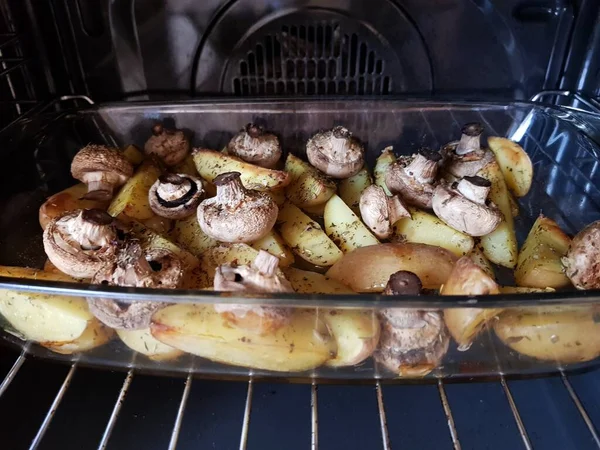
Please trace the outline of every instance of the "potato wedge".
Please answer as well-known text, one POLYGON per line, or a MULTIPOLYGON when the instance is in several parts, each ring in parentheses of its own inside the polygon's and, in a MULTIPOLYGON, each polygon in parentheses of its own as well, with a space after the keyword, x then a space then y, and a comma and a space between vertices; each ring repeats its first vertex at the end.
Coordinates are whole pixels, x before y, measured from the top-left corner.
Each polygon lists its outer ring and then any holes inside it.
POLYGON ((184 274, 181 286, 182 289, 199 290, 207 290, 213 288, 213 279, 211 279, 206 271, 203 267, 199 266, 192 270, 188 271, 184 274))
POLYGON ((289 202, 286 202, 279 212, 278 220, 280 233, 284 240, 292 249, 292 251, 310 263, 321 266, 329 266, 333 264, 342 257, 343 253, 326 234, 322 229, 320 225, 305 214, 296 206, 289 202))
POLYGON ((169 306, 157 312, 153 317, 151 325, 151 334, 161 342, 189 353, 226 364, 251 368, 284 372, 292 372, 308 370, 320 366, 336 354, 336 341, 329 335, 325 324, 314 311, 294 311, 290 324, 265 335, 251 334, 239 328, 228 326, 222 316, 214 311, 213 306, 187 305, 181 304, 169 306))
POLYGON ((332 180, 308 163, 290 153, 287 157, 285 164, 285 171, 290 174, 291 181, 285 190, 287 199, 300 208, 314 206, 325 203, 336 192, 337 186, 332 180))
POLYGON ((403 242, 421 243, 445 248, 460 257, 466 255, 473 249, 474 241, 472 237, 458 231, 442 222, 434 215, 413 207, 408 207, 411 217, 401 219, 393 225, 394 235, 398 241, 403 242))
POLYGON ((357 248, 367 246, 379 244, 379 240, 375 237, 368 227, 365 226, 361 220, 339 196, 335 195, 325 204, 324 217, 324 224, 326 233, 337 246, 345 253, 347 253, 357 248))
POLYGON ((174 227, 169 236, 178 244, 199 258, 206 250, 219 244, 219 242, 205 234, 199 224, 196 214, 183 219, 175 221, 174 227))
POLYGON ((81 209, 105 209, 108 202, 81 199, 87 192, 87 186, 82 183, 70 187, 51 196, 43 203, 39 210, 39 221, 43 230, 51 220, 60 215, 66 212, 81 209))
POLYGON ((142 221, 152 218, 155 214, 150 207, 148 196, 149 191, 153 183, 157 180, 160 175, 160 169, 149 161, 145 161, 137 170, 134 174, 120 190, 111 202, 108 208, 108 213, 115 217, 124 214, 131 218, 142 221))
POLYGON ((235 263, 239 265, 248 265, 252 263, 258 254, 258 250, 246 244, 240 243, 227 244, 222 243, 205 251, 201 256, 201 267, 207 274, 209 278, 211 286, 212 286, 216 268, 220 265, 228 263, 235 263))
POLYGON ((489 260, 485 256, 480 246, 476 245, 473 249, 467 256, 477 265, 488 275, 493 279, 495 278, 495 272, 493 267, 489 260))
POLYGON ((557 288, 568 286, 570 282, 564 271, 561 260, 568 250, 571 240, 554 221, 540 214, 530 231, 524 243, 518 258, 518 262, 515 272, 515 281, 518 286, 544 288, 548 287, 557 288))
POLYGON ((321 204, 313 206, 306 206, 302 208, 304 212, 310 216, 310 217, 321 218, 324 216, 324 212, 326 203, 321 204))
POLYGON ((63 273, 54 266, 48 260, 45 264, 44 270, 32 268, 8 266, 0 266, 0 276, 12 278, 21 278, 46 281, 69 282, 81 282, 81 281, 63 273))
POLYGON ((70 354, 87 351, 105 344, 109 342, 114 337, 114 331, 100 322, 100 321, 95 318, 89 322, 87 327, 81 335, 75 339, 70 341, 44 341, 40 342, 40 345, 54 352, 62 354, 70 354))
POLYGON ((144 153, 134 145, 129 145, 123 149, 123 154, 128 161, 134 166, 140 165, 144 160, 144 153))
POLYGON ((291 284, 295 292, 306 294, 353 294, 354 292, 349 288, 343 284, 331 278, 319 273, 297 269, 297 268, 288 267, 282 269, 285 276, 291 284))
POLYGON ((520 145, 506 138, 498 137, 488 137, 488 145, 490 149, 494 154, 503 174, 508 189, 517 197, 524 197, 529 191, 532 183, 533 175, 533 168, 531 160, 527 154, 520 145))
POLYGON ((241 173, 241 180, 245 187, 252 189, 263 191, 283 188, 290 183, 291 177, 287 172, 263 168, 246 162, 236 157, 224 154, 216 151, 205 149, 196 149, 193 153, 193 159, 197 170, 201 177, 212 183, 213 179, 218 175, 222 173, 235 171, 241 173))
POLYGON ((383 188, 385 192, 388 196, 392 195, 387 186, 385 180, 386 173, 390 166, 396 162, 396 157, 393 152, 393 147, 389 146, 384 149, 381 154, 377 159, 374 171, 375 184, 383 188))
POLYGON ((493 326, 498 337, 510 348, 522 354, 541 360, 554 361, 558 363, 579 363, 592 360, 600 356, 600 323, 597 319, 598 313, 595 307, 548 308, 536 307, 530 308, 512 309, 503 313, 493 326))
POLYGON ((518 249, 511 206, 509 198, 509 193, 501 171, 497 162, 493 161, 484 167, 478 174, 480 176, 489 180, 492 185, 489 195, 489 199, 496 204, 503 214, 504 219, 496 229, 491 233, 485 236, 481 237, 481 244, 484 254, 491 262, 511 269, 516 266, 518 254, 518 249))
POLYGON ((528 287, 510 286, 500 286, 499 289, 501 294, 509 294, 536 293, 551 292, 555 292, 555 289, 551 288, 532 288, 528 287))
POLYGON ((172 169, 173 173, 185 174, 191 176, 198 177, 199 175, 195 165, 194 160, 191 154, 190 154, 181 162, 172 169))
POLYGON ((165 361, 175 359, 184 353, 182 351, 169 346, 155 339, 151 334, 149 328, 145 329, 135 330, 127 330, 119 329, 115 331, 124 344, 131 349, 146 356, 155 361, 165 361))
POLYGON ((513 217, 517 217, 518 216, 520 212, 520 208, 518 202, 514 196, 514 195, 509 193, 509 197, 508 195, 510 205, 511 207, 511 212, 513 217))
POLYGON ((251 245, 254 249, 266 251, 279 258, 279 264, 282 268, 288 266, 294 263, 294 255, 285 243, 283 239, 276 231, 272 230, 263 238, 255 242, 251 245))
POLYGON ((401 270, 411 271, 419 276, 425 288, 438 289, 449 277, 457 258, 448 250, 423 244, 403 243, 387 243, 374 246, 362 247, 348 253, 329 269, 326 275, 349 287, 356 292, 382 292, 391 274, 401 270))
POLYGON ((266 191, 265 191, 273 200, 277 205, 279 207, 280 207, 284 204, 286 200, 285 191, 284 189, 276 189, 278 190, 266 191))
POLYGON ((342 199, 352 210, 356 215, 360 217, 360 212, 359 203, 362 192, 368 187, 373 184, 373 179, 367 167, 363 167, 357 174, 349 178, 344 179, 339 182, 339 195, 342 199))
POLYGON ((320 315, 326 323, 330 333, 334 338, 337 344, 337 352, 335 356, 327 361, 326 365, 332 367, 337 367, 350 366, 359 364, 372 355, 378 344, 380 335, 380 322, 375 311, 353 310, 333 310, 327 310, 319 311, 320 315))

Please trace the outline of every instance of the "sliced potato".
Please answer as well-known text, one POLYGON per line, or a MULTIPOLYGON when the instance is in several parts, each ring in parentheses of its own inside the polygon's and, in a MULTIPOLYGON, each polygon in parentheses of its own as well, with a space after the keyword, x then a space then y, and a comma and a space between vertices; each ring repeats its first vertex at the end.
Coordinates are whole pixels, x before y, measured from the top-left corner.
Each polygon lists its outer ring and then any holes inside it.
POLYGON ((511 212, 513 217, 517 217, 519 215, 520 211, 519 205, 517 200, 516 199, 513 194, 509 193, 509 196, 508 196, 511 208, 511 212))
POLYGON ((440 220, 434 215, 413 207, 408 207, 412 217, 402 218, 393 225, 394 235, 399 241, 426 244, 445 248, 460 257, 466 255, 473 249, 474 243, 473 238, 450 227, 440 220))
POLYGON ((533 175, 533 166, 528 154, 523 149, 520 145, 508 139, 500 137, 488 137, 488 145, 490 149, 494 154, 504 176, 508 188, 516 197, 524 197, 529 191, 532 183, 533 175))
POLYGON ((510 348, 522 354, 542 360, 553 361, 560 363, 578 363, 592 360, 600 356, 600 324, 596 307, 576 307, 548 308, 537 307, 507 310, 494 325, 494 330, 500 339, 510 348))
POLYGON ((551 288, 532 288, 528 287, 510 286, 500 286, 500 293, 510 294, 514 293, 518 294, 525 293, 534 293, 551 292, 555 292, 555 289, 551 288))
POLYGON ((111 202, 108 208, 108 213, 115 217, 124 214, 131 218, 142 221, 152 218, 155 214, 150 207, 149 203, 148 194, 151 187, 161 174, 160 169, 149 161, 145 161, 137 170, 121 189, 111 202))
POLYGON ((46 281, 69 282, 81 282, 81 281, 61 272, 48 260, 45 264, 44 270, 23 267, 5 266, 0 266, 0 277, 21 278, 46 281))
POLYGON ((194 160, 190 153, 186 158, 172 169, 173 173, 185 174, 191 176, 198 177, 199 175, 195 165, 194 160))
POLYGON ((357 174, 351 177, 341 180, 339 184, 339 195, 342 199, 352 210, 356 215, 360 217, 360 212, 359 203, 362 192, 368 187, 373 184, 373 179, 367 167, 363 167, 357 174))
POLYGON ((182 351, 169 346, 155 339, 151 334, 149 328, 145 329, 135 330, 128 330, 120 329, 116 330, 117 335, 126 346, 139 353, 143 354, 156 361, 162 361, 171 360, 176 358, 183 354, 182 351))
POLYGON ((78 337, 70 341, 43 341, 39 344, 59 354, 70 354, 87 351, 105 344, 109 342, 114 337, 114 331, 100 322, 96 318, 90 320, 84 332, 78 337))
POLYGON ((489 260, 486 257, 480 247, 477 244, 473 249, 468 255, 471 260, 477 265, 488 275, 493 279, 495 278, 495 272, 493 267, 489 260))
POLYGON ((324 224, 326 233, 345 254, 357 248, 367 246, 380 244, 378 240, 369 229, 365 226, 361 220, 339 196, 335 195, 325 204, 324 217, 324 224))
POLYGON ((324 212, 326 203, 321 204, 313 206, 306 206, 302 208, 305 213, 312 217, 321 218, 324 216, 324 212))
POLYGON ((329 269, 326 275, 349 287, 356 292, 382 292, 390 276, 397 271, 404 270, 413 272, 420 278, 425 288, 438 289, 448 278, 456 261, 456 256, 446 249, 423 244, 403 243, 387 243, 374 246, 362 247, 348 253, 329 269))
POLYGON ((215 177, 222 173, 229 172, 240 172, 242 183, 248 188, 263 191, 282 188, 288 185, 291 181, 291 177, 287 172, 269 169, 257 166, 246 162, 236 157, 224 154, 216 151, 205 149, 196 149, 193 154, 193 159, 197 170, 201 177, 212 183, 215 177))
POLYGON ((252 247, 257 250, 264 250, 279 258, 279 265, 285 267, 294 263, 294 255, 285 243, 283 239, 276 231, 272 230, 263 238, 253 243, 252 247))
POLYGON ((279 208, 283 205, 286 200, 285 191, 284 189, 279 189, 275 190, 267 191, 266 192, 273 200, 277 205, 279 208))
POLYGON ((87 193, 87 186, 82 183, 70 187, 49 197, 42 205, 39 210, 39 221, 43 230, 51 220, 60 215, 66 212, 81 209, 103 209, 107 207, 107 202, 91 200, 87 200, 80 198, 87 193))
POLYGON ((485 255, 491 262, 511 269, 516 266, 518 254, 518 250, 511 205, 509 198, 509 193, 500 168, 496 161, 492 161, 477 174, 487 179, 493 184, 489 194, 489 199, 498 206, 504 217, 499 226, 491 233, 485 236, 481 237, 481 244, 485 255))
POLYGON ((275 332, 262 335, 258 334, 251 334, 239 328, 229 326, 220 314, 216 313, 212 306, 189 305, 181 304, 169 306, 157 312, 153 317, 151 327, 151 334, 161 342, 189 353, 223 363, 251 368, 285 372, 305 371, 320 366, 336 354, 336 342, 328 333, 327 327, 314 311, 294 311, 289 324, 280 328, 275 332))
POLYGON ((198 266, 192 270, 188 271, 184 274, 181 286, 182 289, 199 290, 208 290, 213 288, 213 281, 206 271, 203 266, 198 266))
POLYGON ((392 195, 387 186, 385 181, 385 177, 388 170, 390 166, 396 162, 396 157, 393 152, 393 147, 389 146, 384 149, 381 154, 377 159, 374 171, 375 184, 383 188, 385 192, 388 196, 392 195))
POLYGON ((353 294, 354 292, 350 288, 339 282, 331 278, 319 273, 297 269, 297 268, 288 267, 282 269, 285 276, 290 282, 295 292, 306 294, 353 294))
POLYGON ((343 253, 326 234, 322 229, 320 225, 305 214, 296 206, 289 202, 286 202, 279 212, 278 220, 280 233, 287 244, 291 247, 294 252, 307 261, 318 266, 330 266, 340 259, 343 253))
POLYGON ((201 266, 208 275, 211 286, 212 286, 216 268, 222 264, 231 263, 235 263, 239 265, 250 265, 255 259, 259 251, 246 244, 241 243, 225 244, 223 243, 209 249, 201 255, 201 266))
POLYGON ((292 203, 301 208, 319 205, 325 203, 335 193, 337 186, 332 180, 308 163, 290 153, 287 157, 285 164, 285 171, 290 174, 291 180, 285 191, 287 197, 292 203))
POLYGON ((571 282, 564 273, 561 258, 567 253, 571 240, 554 221, 544 216, 540 215, 534 224, 527 237, 519 254, 517 267, 515 271, 515 278, 517 286, 544 288, 548 287, 557 288, 568 286, 571 282))
POLYGON ((208 249, 218 245, 218 241, 208 236, 200 227, 196 214, 183 219, 175 221, 174 227, 169 236, 178 244, 194 255, 199 257, 208 249))
POLYGON ((144 160, 144 153, 134 145, 129 145, 123 150, 123 154, 128 161, 134 166, 140 165, 144 160))

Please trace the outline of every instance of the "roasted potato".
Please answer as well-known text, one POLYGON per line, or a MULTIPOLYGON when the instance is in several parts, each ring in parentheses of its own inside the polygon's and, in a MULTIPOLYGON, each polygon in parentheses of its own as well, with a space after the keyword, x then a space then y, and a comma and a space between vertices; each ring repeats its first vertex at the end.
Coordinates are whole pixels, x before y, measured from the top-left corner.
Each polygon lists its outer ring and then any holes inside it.
POLYGON ((290 202, 301 208, 314 206, 323 204, 329 200, 336 191, 337 186, 333 181, 313 166, 290 153, 287 157, 285 164, 285 171, 290 174, 291 181, 285 190, 286 196, 290 202))
POLYGON ((184 160, 171 169, 173 173, 184 174, 191 176, 197 177, 199 176, 193 157, 190 153, 184 160))
POLYGON ((160 169, 150 161, 146 161, 138 168, 134 174, 119 191, 110 204, 108 208, 108 213, 115 217, 124 214, 133 219, 141 221, 149 219, 155 215, 149 204, 148 194, 151 187, 161 174, 160 169))
POLYGON ((272 230, 263 238, 253 243, 252 247, 257 250, 264 250, 279 258, 279 265, 283 267, 291 265, 295 259, 293 254, 280 235, 276 231, 272 230))
POLYGON ((208 236, 200 227, 196 214, 194 214, 186 218, 175 221, 173 229, 170 234, 170 237, 178 244, 199 258, 206 250, 219 244, 218 241, 208 236))
POLYGON ((155 339, 150 333, 150 329, 130 330, 119 329, 115 331, 124 344, 131 349, 137 352, 147 356, 151 359, 157 361, 162 361, 171 360, 176 358, 183 354, 182 350, 175 349, 155 339))
POLYGON ((554 221, 540 214, 530 231, 524 243, 518 258, 518 262, 515 272, 515 281, 518 286, 544 288, 548 287, 557 288, 568 286, 570 282, 564 271, 561 259, 566 253, 569 247, 571 240, 554 221))
POLYGON ((420 278, 425 288, 438 289, 449 277, 457 258, 448 250, 423 244, 403 243, 387 243, 374 246, 362 247, 344 255, 340 260, 329 269, 326 275, 349 287, 356 292, 382 292, 389 279, 390 275, 401 270, 413 272, 420 278))
POLYGON ((367 167, 363 167, 357 174, 351 177, 341 180, 338 187, 339 189, 339 195, 342 199, 352 210, 356 215, 360 217, 360 212, 359 203, 362 192, 368 187, 373 184, 373 179, 367 167))
POLYGON ((337 351, 335 339, 330 336, 325 323, 314 311, 294 311, 289 324, 280 328, 274 332, 262 335, 250 333, 239 328, 228 326, 225 320, 209 305, 205 306, 180 304, 166 307, 154 314, 151 325, 151 332, 154 337, 165 344, 189 353, 223 363, 251 368, 284 372, 292 372, 308 370, 319 366, 335 356, 337 351))
POLYGON ((393 147, 390 146, 385 148, 377 159, 374 171, 375 184, 383 188, 385 192, 388 196, 392 195, 387 186, 385 180, 386 173, 390 166, 396 162, 396 158, 393 152, 393 147))
POLYGON ((380 244, 378 240, 369 229, 361 220, 339 196, 335 195, 325 204, 324 217, 324 224, 326 233, 345 254, 357 248, 367 246, 380 244))
POLYGON ((204 267, 200 266, 195 268, 184 273, 183 280, 181 284, 181 289, 209 290, 213 288, 213 280, 208 274, 204 267))
POLYGON ((477 265, 488 275, 493 279, 495 278, 495 272, 493 267, 490 262, 486 257, 480 247, 477 244, 473 249, 467 256, 477 265))
POLYGON ((320 225, 305 214, 297 207, 290 202, 286 202, 279 212, 278 220, 280 233, 284 240, 292 249, 292 251, 310 263, 321 266, 329 266, 333 264, 342 257, 343 253, 326 234, 322 229, 320 225))
POLYGON ((52 351, 62 354, 70 354, 87 351, 105 344, 109 342, 114 337, 114 332, 111 328, 107 327, 98 320, 94 318, 88 322, 87 326, 83 333, 78 337, 70 341, 41 341, 40 345, 47 348, 52 351))
POLYGON ((500 286, 499 289, 501 294, 511 294, 534 293, 551 292, 555 292, 555 289, 551 288, 532 288, 528 287, 510 286, 500 286))
POLYGON ((129 145, 123 149, 123 154, 128 161, 134 166, 140 165, 144 160, 144 156, 143 152, 134 145, 129 145))
POLYGON ((514 195, 509 192, 509 197, 508 195, 510 205, 511 207, 511 212, 513 217, 517 217, 518 216, 520 212, 520 208, 518 202, 514 196, 514 195))
POLYGON ((533 175, 533 166, 528 154, 523 149, 520 145, 506 138, 498 137, 488 137, 488 145, 491 151, 495 154, 496 160, 500 167, 508 188, 516 197, 524 197, 529 191, 532 183, 533 175))
POLYGON ((282 269, 285 276, 291 284, 295 292, 306 294, 353 294, 354 292, 349 288, 343 284, 322 274, 310 271, 301 270, 296 268, 288 267, 282 269))
POLYGON ((324 216, 324 212, 326 203, 321 204, 313 206, 304 206, 303 211, 307 214, 312 217, 322 218, 324 216))
POLYGON ((222 264, 231 263, 235 263, 239 265, 249 265, 255 260, 259 251, 246 244, 240 243, 236 243, 228 244, 222 243, 205 251, 201 256, 201 267, 208 275, 211 285, 213 281, 215 273, 215 269, 222 264))
POLYGON ((107 207, 107 202, 92 200, 87 200, 80 198, 87 193, 87 186, 82 183, 70 187, 49 197, 42 205, 39 210, 39 221, 43 230, 51 220, 60 215, 66 212, 81 209, 103 209, 107 207))
POLYGON ((474 243, 473 238, 450 227, 440 220, 434 215, 413 207, 408 207, 411 217, 401 219, 395 223, 393 227, 395 238, 400 242, 421 243, 445 248, 460 257, 466 255, 473 249, 474 243))

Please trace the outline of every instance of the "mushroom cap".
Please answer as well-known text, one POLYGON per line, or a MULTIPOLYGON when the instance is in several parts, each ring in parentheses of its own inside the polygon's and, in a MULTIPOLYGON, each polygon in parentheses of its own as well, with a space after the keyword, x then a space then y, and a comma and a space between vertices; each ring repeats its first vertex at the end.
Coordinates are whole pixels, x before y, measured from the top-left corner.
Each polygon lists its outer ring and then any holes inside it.
POLYGON ((62 272, 76 278, 92 278, 105 264, 114 260, 117 249, 117 234, 112 217, 102 210, 78 210, 67 212, 54 218, 46 227, 43 234, 43 241, 44 249, 50 261, 62 272))
POLYGON ((364 149, 362 144, 344 127, 338 126, 330 130, 317 133, 308 140, 306 147, 307 158, 312 165, 326 174, 332 177, 341 179, 350 177, 358 173, 362 168, 364 164, 364 149))
POLYGON ((390 237, 394 223, 403 217, 410 217, 410 213, 403 204, 398 196, 388 197, 381 186, 371 185, 363 190, 360 197, 359 204, 360 213, 364 222, 379 239, 386 239, 390 237))
POLYGON ((152 136, 146 142, 144 146, 145 153, 149 155, 156 155, 168 166, 173 166, 178 164, 184 160, 190 151, 190 142, 182 130, 174 129, 168 129, 159 124, 155 124, 152 129, 152 136))
POLYGON ((562 262, 565 268, 565 273, 577 289, 600 289, 600 221, 596 221, 588 225, 575 236, 572 241, 567 252, 566 256, 562 258, 562 262))
POLYGON ((281 157, 282 153, 281 146, 278 137, 271 133, 265 132, 263 128, 251 123, 250 123, 230 140, 227 147, 229 153, 242 159, 250 163, 267 168, 274 168, 281 157))
POLYGON ((406 203, 422 208, 431 209, 431 205, 434 189, 434 181, 437 171, 439 163, 442 157, 439 153, 430 151, 427 149, 421 149, 419 153, 411 158, 402 158, 388 168, 385 177, 385 182, 391 193, 400 195, 406 203))
POLYGON ((200 202, 204 192, 202 182, 199 178, 184 174, 166 174, 160 176, 156 182, 151 186, 148 194, 150 206, 154 213, 162 217, 170 219, 181 219, 194 214, 200 202))

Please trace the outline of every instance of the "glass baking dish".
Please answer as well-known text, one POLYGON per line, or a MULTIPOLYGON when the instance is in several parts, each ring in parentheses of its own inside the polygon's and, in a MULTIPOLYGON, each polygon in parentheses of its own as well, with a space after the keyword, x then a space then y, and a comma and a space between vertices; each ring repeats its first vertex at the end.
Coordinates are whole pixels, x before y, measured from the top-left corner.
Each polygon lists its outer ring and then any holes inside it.
MULTIPOLYGON (((221 377, 282 377, 298 380, 390 380, 473 377, 501 374, 534 375, 594 366, 600 353, 600 292, 569 289, 545 292, 475 296, 444 296, 436 295, 392 297, 378 293, 300 294, 268 294, 251 296, 205 290, 123 288, 55 281, 40 276, 36 279, 0 277, 1 300, 18 312, 1 319, 3 341, 38 357, 95 366, 138 369, 162 373, 190 373, 221 377), (98 325, 87 310, 86 298, 107 298, 124 303, 143 302, 161 304, 149 329, 126 334, 98 325), (382 310, 403 307, 439 327, 427 350, 421 348, 395 353, 393 344, 383 342, 395 332, 382 321, 382 310), (274 306, 291 309, 291 322, 277 331, 260 333, 234 327, 214 311, 213 304, 236 304, 274 306), (49 301, 68 305, 69 314, 47 307, 49 301), (465 337, 479 321, 483 326, 474 337, 465 337), (56 332, 52 339, 43 336, 46 329, 56 332), (28 302, 29 308, 20 312, 21 303, 28 302)), ((516 236, 520 246, 540 213, 554 220, 570 236, 600 218, 600 120, 597 115, 567 108, 528 103, 444 103, 398 100, 351 100, 196 101, 171 104, 141 103, 106 104, 69 112, 44 114, 17 124, 0 135, 6 170, 1 180, 0 265, 43 269, 46 260, 37 210, 47 197, 76 183, 70 175, 70 162, 79 149, 90 142, 124 148, 132 143, 142 149, 153 124, 160 122, 187 130, 194 147, 222 149, 241 126, 251 121, 264 124, 279 135, 284 151, 303 156, 307 139, 317 131, 342 124, 365 144, 367 166, 372 169, 383 148, 392 145, 397 156, 414 153, 421 145, 436 149, 459 138, 463 124, 478 121, 485 127, 484 136, 505 136, 521 144, 533 161, 534 177, 530 193, 518 200, 519 215, 515 217, 516 236)), ((514 285, 512 270, 495 267, 498 285, 514 285)), ((294 267, 306 269, 297 254, 294 267)), ((355 272, 370 271, 367 262, 355 272)))

